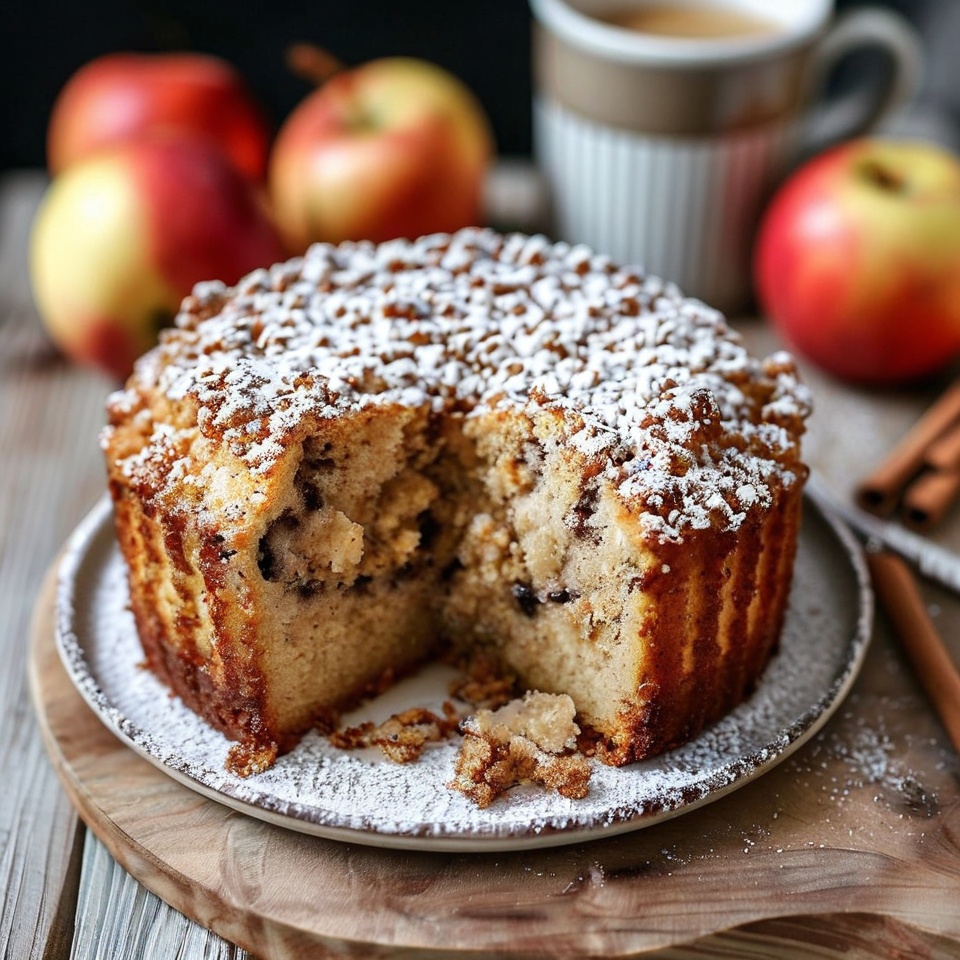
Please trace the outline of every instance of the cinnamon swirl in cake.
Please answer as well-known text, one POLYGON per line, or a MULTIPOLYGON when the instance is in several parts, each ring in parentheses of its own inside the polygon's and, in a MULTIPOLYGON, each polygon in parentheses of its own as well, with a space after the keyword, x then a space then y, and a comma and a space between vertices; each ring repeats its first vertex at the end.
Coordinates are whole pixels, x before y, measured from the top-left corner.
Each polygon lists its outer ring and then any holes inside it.
POLYGON ((386 677, 398 675, 444 650, 483 650, 528 689, 571 697, 579 726, 605 762, 624 765, 682 742, 731 709, 751 691, 776 645, 787 604, 806 471, 799 454, 809 398, 787 354, 754 360, 721 315, 660 280, 582 248, 528 236, 472 229, 410 241, 313 246, 305 256, 252 273, 233 288, 210 282, 197 287, 158 346, 140 360, 124 390, 112 396, 103 440, 120 544, 128 565, 131 600, 148 665, 190 707, 239 743, 233 765, 244 774, 265 768, 307 729, 324 724, 386 677))

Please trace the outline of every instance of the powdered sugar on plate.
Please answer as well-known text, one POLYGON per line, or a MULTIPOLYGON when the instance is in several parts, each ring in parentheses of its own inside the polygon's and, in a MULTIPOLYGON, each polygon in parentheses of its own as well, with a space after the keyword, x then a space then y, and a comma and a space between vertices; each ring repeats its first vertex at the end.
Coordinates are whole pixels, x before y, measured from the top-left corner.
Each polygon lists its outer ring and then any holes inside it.
MULTIPOLYGON (((263 773, 243 780, 224 769, 230 742, 187 709, 142 664, 142 653, 128 605, 125 569, 114 539, 110 504, 104 500, 72 536, 61 565, 58 590, 58 644, 65 666, 82 695, 106 726, 141 755, 194 790, 248 814, 302 832, 380 846, 489 851, 575 842, 646 826, 693 809, 744 784, 785 758, 817 731, 840 704, 861 666, 871 630, 872 599, 860 550, 847 530, 807 504, 789 609, 781 645, 751 699, 685 746, 652 760, 618 769, 595 762, 588 795, 577 801, 531 787, 519 787, 484 810, 446 786, 452 776, 457 742, 435 744, 416 762, 397 766, 377 754, 340 751, 317 733, 306 736, 296 749, 263 773)), ((382 720, 392 712, 417 705, 438 710, 448 696, 449 668, 431 666, 350 715, 345 721, 382 720)))

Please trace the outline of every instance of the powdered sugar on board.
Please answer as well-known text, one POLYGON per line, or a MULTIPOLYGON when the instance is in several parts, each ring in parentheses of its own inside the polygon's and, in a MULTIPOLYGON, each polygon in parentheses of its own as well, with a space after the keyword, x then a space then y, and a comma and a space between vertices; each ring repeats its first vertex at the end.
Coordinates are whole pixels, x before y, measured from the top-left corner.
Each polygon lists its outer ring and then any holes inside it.
MULTIPOLYGON (((618 769, 595 762, 587 798, 572 800, 531 787, 519 787, 484 810, 446 786, 452 776, 456 743, 438 743, 413 764, 395 765, 378 755, 337 750, 322 736, 310 735, 265 773, 242 780, 223 766, 231 743, 186 708, 141 665, 142 655, 128 604, 125 570, 114 540, 109 502, 103 501, 74 534, 61 565, 58 595, 58 643, 64 663, 81 693, 103 722, 134 749, 193 789, 247 813, 304 832, 382 846, 485 850, 568 843, 644 826, 693 809, 744 784, 782 760, 818 730, 842 700, 859 670, 870 634, 872 602, 860 551, 849 534, 808 504, 805 513, 789 610, 780 648, 751 699, 686 746, 653 760, 618 769)), ((417 705, 436 709, 448 695, 449 670, 434 665, 351 714, 347 721, 380 720, 396 710, 417 705)))

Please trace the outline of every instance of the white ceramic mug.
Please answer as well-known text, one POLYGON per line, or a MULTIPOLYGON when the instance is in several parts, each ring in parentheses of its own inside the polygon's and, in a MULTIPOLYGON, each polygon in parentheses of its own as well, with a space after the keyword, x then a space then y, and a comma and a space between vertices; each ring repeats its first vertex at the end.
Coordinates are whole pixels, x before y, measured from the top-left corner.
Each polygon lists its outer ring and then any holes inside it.
POLYGON ((636 9, 651 0, 529 0, 534 16, 534 151, 551 193, 553 232, 558 238, 584 243, 621 261, 637 263, 729 314, 744 309, 751 300, 750 255, 755 229, 764 204, 804 144, 834 140, 866 131, 916 91, 921 59, 919 38, 904 20, 878 8, 861 8, 834 20, 832 0, 697 0, 699 4, 750 12, 773 22, 767 33, 718 39, 692 39, 643 34, 596 18, 620 8, 636 9), (821 96, 831 69, 845 54, 863 47, 879 47, 889 53, 893 66, 890 83, 828 105, 821 96))

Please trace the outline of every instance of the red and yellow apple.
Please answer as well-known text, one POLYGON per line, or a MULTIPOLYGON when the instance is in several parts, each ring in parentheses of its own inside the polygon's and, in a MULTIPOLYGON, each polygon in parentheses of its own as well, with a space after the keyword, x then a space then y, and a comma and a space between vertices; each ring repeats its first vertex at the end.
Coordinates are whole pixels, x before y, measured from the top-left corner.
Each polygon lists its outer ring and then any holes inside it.
POLYGON ((231 284, 251 270, 281 260, 284 252, 257 189, 215 150, 193 140, 158 140, 130 141, 73 165, 52 182, 35 217, 30 237, 30 272, 35 301, 51 338, 72 359, 100 367, 121 378, 128 374, 135 358, 154 344, 159 327, 170 321, 182 299, 199 280, 218 279, 231 284))
POLYGON ((484 178, 493 153, 493 142, 486 114, 472 93, 456 78, 438 66, 417 59, 397 57, 377 60, 337 73, 298 105, 281 127, 269 161, 269 188, 276 221, 291 251, 300 252, 312 242, 367 239, 377 241, 455 230, 480 221, 484 178))
POLYGON ((54 175, 105 147, 151 135, 164 134, 194 137, 222 149, 241 173, 255 180, 264 179, 270 140, 268 125, 238 72, 228 63, 216 57, 193 53, 163 54, 116 53, 103 56, 80 68, 63 87, 54 105, 48 128, 47 143, 48 165, 54 175))
POLYGON ((761 223, 755 251, 755 277, 759 304, 792 348, 841 379, 880 386, 908 382, 942 371, 960 352, 960 158, 931 143, 868 138, 852 141, 812 159, 796 171, 774 197, 761 223))

